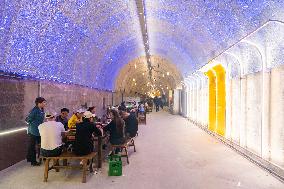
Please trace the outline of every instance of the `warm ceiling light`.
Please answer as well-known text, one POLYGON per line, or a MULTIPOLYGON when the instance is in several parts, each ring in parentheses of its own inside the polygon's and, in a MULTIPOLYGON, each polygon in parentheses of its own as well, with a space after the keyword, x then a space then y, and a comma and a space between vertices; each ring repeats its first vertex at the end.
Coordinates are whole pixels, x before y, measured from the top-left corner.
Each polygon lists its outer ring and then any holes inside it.
POLYGON ((136 70, 137 66, 135 63, 135 66, 134 64, 136 70))
POLYGON ((168 90, 168 87, 167 88, 168 90))
POLYGON ((135 82, 135 78, 133 78, 133 82, 135 82))
POLYGON ((136 87, 136 82, 135 85, 136 87))
POLYGON ((165 77, 164 73, 162 76, 165 77))
POLYGON ((145 74, 146 73, 142 73, 143 77, 145 74))
POLYGON ((167 72, 167 75, 169 75, 169 72, 167 72))

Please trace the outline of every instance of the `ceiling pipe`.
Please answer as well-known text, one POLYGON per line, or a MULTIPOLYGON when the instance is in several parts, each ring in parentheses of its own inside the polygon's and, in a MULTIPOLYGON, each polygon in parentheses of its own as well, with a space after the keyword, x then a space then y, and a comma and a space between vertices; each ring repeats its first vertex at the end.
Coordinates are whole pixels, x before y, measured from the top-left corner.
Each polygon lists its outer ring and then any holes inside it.
POLYGON ((138 14, 140 24, 143 41, 145 50, 146 59, 148 67, 149 77, 150 82, 152 82, 152 70, 151 59, 149 43, 149 37, 147 29, 146 14, 145 9, 145 5, 143 0, 136 0, 137 12, 137 16, 138 14))

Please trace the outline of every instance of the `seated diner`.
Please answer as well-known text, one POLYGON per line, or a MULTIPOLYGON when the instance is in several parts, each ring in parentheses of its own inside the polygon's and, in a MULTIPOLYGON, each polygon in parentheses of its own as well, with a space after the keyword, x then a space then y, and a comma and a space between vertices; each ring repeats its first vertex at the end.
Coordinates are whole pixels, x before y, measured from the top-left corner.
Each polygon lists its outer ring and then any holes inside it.
POLYGON ((62 108, 61 111, 60 115, 57 116, 55 120, 57 122, 61 122, 64 126, 65 130, 68 130, 68 118, 67 118, 69 113, 69 109, 65 108, 62 108))
POLYGON ((110 135, 110 142, 112 145, 116 145, 123 144, 125 141, 125 124, 123 120, 119 115, 118 111, 111 109, 110 111, 111 121, 109 124, 104 127, 104 131, 109 131, 110 135))
POLYGON ((101 136, 102 134, 100 130, 96 127, 93 120, 95 115, 90 112, 91 111, 86 111, 83 115, 83 121, 79 123, 76 124, 75 144, 75 154, 78 155, 86 155, 92 152, 93 152, 94 148, 93 135, 94 134, 97 136, 101 136))
POLYGON ((125 131, 126 135, 129 139, 130 136, 131 138, 136 136, 138 129, 138 121, 135 114, 131 113, 128 113, 126 109, 122 107, 119 107, 119 110, 122 117, 125 122, 125 131))
POLYGON ((39 125, 38 129, 41 137, 41 155, 45 157, 52 157, 59 156, 62 152, 62 138, 65 134, 65 130, 63 124, 60 122, 56 122, 55 120, 55 116, 51 114, 47 114, 45 117, 47 121, 39 125))
POLYGON ((83 113, 86 112, 82 109, 80 109, 75 112, 74 113, 71 117, 68 122, 68 128, 70 129, 74 129, 76 128, 76 124, 82 122, 83 113))

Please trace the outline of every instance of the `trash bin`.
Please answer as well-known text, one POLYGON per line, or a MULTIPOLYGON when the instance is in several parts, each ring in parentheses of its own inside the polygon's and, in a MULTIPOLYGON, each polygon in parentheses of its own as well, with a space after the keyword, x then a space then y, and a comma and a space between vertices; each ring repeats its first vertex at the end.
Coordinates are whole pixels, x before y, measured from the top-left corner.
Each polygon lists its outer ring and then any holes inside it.
POLYGON ((119 155, 112 155, 110 156, 109 157, 109 161, 108 159, 109 164, 109 168, 108 175, 111 176, 121 176, 122 174, 122 165, 121 156, 119 155))

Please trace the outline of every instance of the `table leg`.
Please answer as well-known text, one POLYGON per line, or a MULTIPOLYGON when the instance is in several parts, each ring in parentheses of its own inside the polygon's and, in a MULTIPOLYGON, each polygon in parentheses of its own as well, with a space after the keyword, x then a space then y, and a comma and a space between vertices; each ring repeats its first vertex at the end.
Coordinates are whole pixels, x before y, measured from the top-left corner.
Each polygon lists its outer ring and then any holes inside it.
POLYGON ((98 167, 99 168, 103 167, 102 166, 102 137, 98 137, 98 155, 97 159, 98 163, 97 161, 98 167))
POLYGON ((53 161, 53 165, 55 168, 56 172, 59 172, 59 168, 54 166, 58 166, 59 164, 59 160, 58 159, 54 159, 53 161))
POLYGON ((83 172, 82 183, 86 183, 86 175, 87 165, 87 161, 85 158, 83 161, 83 172))

